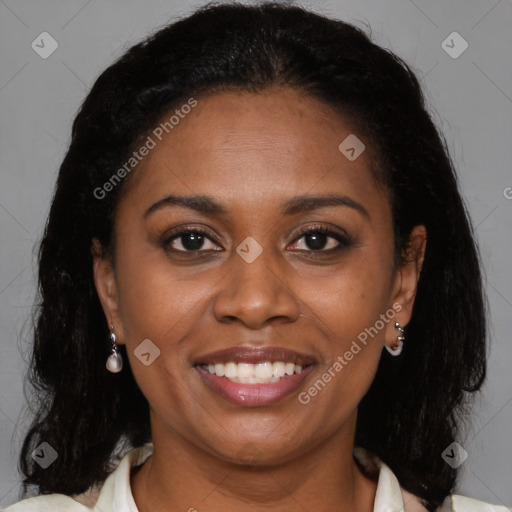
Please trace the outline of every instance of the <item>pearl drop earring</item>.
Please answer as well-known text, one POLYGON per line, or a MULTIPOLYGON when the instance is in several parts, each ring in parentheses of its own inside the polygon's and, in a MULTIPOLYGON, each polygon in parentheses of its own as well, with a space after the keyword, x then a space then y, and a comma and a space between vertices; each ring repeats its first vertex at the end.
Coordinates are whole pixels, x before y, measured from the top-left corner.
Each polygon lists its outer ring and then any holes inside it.
POLYGON ((123 361, 122 357, 120 353, 118 353, 118 348, 116 344, 116 334, 115 336, 113 325, 111 324, 110 338, 112 345, 112 350, 107 360, 106 365, 107 370, 113 373, 117 373, 121 371, 123 365, 123 361))

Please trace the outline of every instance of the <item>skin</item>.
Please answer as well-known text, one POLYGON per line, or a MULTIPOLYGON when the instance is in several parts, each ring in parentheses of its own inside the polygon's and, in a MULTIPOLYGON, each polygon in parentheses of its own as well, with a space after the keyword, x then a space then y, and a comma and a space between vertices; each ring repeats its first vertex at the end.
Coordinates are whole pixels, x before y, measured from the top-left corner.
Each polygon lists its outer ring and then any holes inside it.
POLYGON ((377 481, 361 471, 353 456, 357 407, 373 380, 384 344, 394 347, 398 333, 394 321, 406 326, 410 319, 426 242, 426 229, 418 225, 412 232, 407 262, 399 268, 394 266, 391 209, 386 191, 377 185, 370 170, 369 150, 351 162, 340 153, 337 145, 355 130, 327 106, 299 92, 275 88, 261 93, 222 93, 198 98, 198 105, 145 157, 120 203, 115 221, 116 239, 115 261, 104 255, 95 241, 94 277, 108 323, 113 323, 119 344, 125 344, 135 378, 150 405, 154 454, 131 474, 132 493, 140 512, 178 510, 277 512, 307 510, 372 512, 377 481), (297 392, 272 406, 245 408, 232 405, 207 388, 192 365, 198 356, 221 349, 244 344, 252 346, 278 345, 311 355, 318 363, 297 392), (401 311, 306 405, 299 403, 297 394, 308 389, 351 345, 358 335, 395 304, 401 304, 401 311), (363 206, 368 216, 349 206, 332 206, 283 217, 280 208, 285 201, 299 195, 322 195, 334 193, 347 196, 363 206), (170 194, 211 196, 228 210, 226 214, 213 216, 169 204, 144 217, 148 207, 170 194), (319 249, 297 232, 301 227, 318 225, 331 228, 338 234, 348 233, 353 242, 337 251, 327 251, 341 244, 329 235, 319 249), (161 243, 172 229, 185 225, 205 230, 208 236, 198 255, 185 249, 189 236, 175 239, 165 250, 161 243), (147 367, 136 358, 133 351, 147 337, 161 350, 160 357, 147 367), (250 235, 264 250, 250 265, 235 250, 250 235))

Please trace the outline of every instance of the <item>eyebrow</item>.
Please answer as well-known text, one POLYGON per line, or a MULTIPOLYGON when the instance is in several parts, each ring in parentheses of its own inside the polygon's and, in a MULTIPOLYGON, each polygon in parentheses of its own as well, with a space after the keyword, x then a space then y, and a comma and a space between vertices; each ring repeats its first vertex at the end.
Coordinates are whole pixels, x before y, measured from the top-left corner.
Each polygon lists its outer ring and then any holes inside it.
MULTIPOLYGON (((304 212, 332 206, 344 206, 354 209, 367 218, 370 219, 369 213, 361 204, 347 196, 334 194, 327 194, 329 195, 313 196, 303 195, 292 198, 285 202, 281 209, 280 213, 284 216, 289 216, 304 212)), ((185 196, 171 194, 159 200, 149 207, 144 214, 144 218, 157 210, 166 206, 176 206, 193 210, 208 216, 219 216, 226 215, 230 212, 226 208, 211 197, 206 195, 185 196)))

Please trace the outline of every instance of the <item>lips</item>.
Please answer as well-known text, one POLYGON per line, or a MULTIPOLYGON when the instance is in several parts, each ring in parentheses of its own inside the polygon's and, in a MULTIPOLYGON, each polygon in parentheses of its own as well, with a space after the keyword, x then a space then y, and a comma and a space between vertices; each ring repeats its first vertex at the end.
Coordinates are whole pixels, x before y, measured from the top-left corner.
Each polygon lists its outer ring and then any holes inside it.
POLYGON ((238 346, 217 351, 198 357, 194 364, 197 365, 213 365, 217 363, 225 364, 229 362, 255 364, 267 362, 273 363, 282 361, 291 363, 302 366, 308 366, 316 362, 314 358, 306 354, 276 346, 261 347, 255 348, 247 346, 238 346))
POLYGON ((205 385, 218 396, 229 403, 238 407, 263 407, 272 405, 278 403, 298 391, 298 390, 305 380, 312 372, 316 365, 311 365, 306 367, 298 374, 283 377, 276 382, 264 384, 251 384, 235 383, 224 377, 219 377, 210 373, 201 366, 195 366, 195 370, 197 371, 200 378, 205 385))
POLYGON ((268 406, 279 402, 297 391, 307 377, 313 371, 316 361, 312 356, 281 347, 273 346, 255 348, 247 346, 239 346, 213 352, 197 358, 193 366, 204 384, 212 391, 233 405, 245 407, 257 407, 268 406))

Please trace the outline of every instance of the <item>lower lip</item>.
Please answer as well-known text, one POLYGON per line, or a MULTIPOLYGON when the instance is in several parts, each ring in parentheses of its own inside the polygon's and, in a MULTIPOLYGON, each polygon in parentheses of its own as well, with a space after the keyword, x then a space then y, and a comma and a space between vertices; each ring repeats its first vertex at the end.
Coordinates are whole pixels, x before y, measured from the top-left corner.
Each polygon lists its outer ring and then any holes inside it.
POLYGON ((244 384, 233 382, 226 378, 214 375, 200 366, 194 366, 205 383, 214 391, 229 402, 237 406, 250 407, 257 407, 270 405, 278 402, 296 391, 308 375, 312 372, 314 365, 310 365, 298 374, 281 378, 279 381, 266 384, 244 384))

